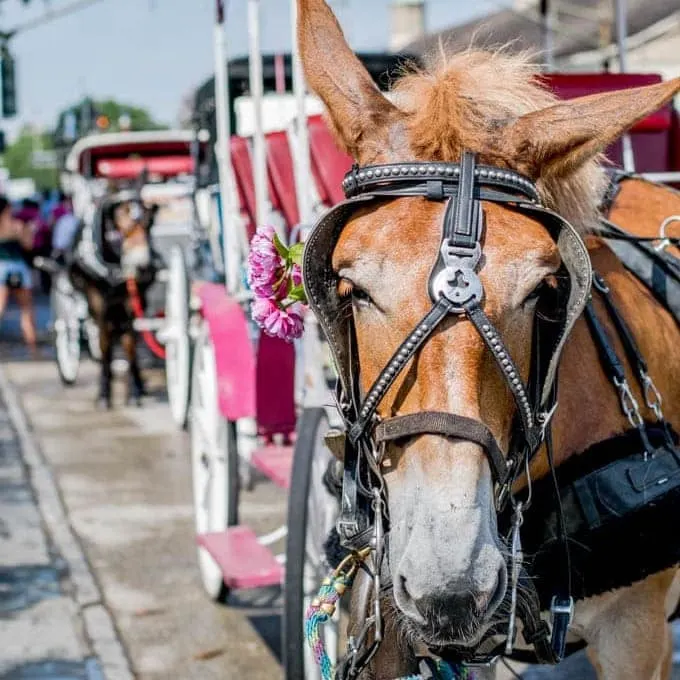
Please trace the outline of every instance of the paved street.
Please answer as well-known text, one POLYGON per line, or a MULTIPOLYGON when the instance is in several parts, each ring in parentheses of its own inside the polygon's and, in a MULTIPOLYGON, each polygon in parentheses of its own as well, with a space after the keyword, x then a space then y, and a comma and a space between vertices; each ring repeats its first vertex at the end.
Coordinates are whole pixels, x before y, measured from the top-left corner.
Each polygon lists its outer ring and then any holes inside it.
MULTIPOLYGON (((240 678, 271 680, 282 677, 279 663, 281 598, 278 589, 237 595, 226 608, 209 603, 202 592, 196 564, 193 537, 188 437, 169 423, 161 370, 147 369, 151 394, 142 408, 123 406, 124 386, 118 382, 113 413, 94 410, 98 367, 84 360, 77 383, 72 389, 61 386, 49 348, 44 346, 41 358, 29 360, 18 339, 14 311, 7 318, 0 347, 0 548, 0 680, 225 680, 240 678)), ((284 519, 286 496, 268 481, 258 480, 254 491, 243 493, 242 519, 260 532, 274 530, 284 519)), ((524 670, 524 680, 590 680, 595 676, 582 657, 569 660, 561 669, 524 670)), ((38 312, 43 327, 48 313, 43 303, 38 312)), ((504 669, 500 669, 499 680, 513 677, 504 669)))

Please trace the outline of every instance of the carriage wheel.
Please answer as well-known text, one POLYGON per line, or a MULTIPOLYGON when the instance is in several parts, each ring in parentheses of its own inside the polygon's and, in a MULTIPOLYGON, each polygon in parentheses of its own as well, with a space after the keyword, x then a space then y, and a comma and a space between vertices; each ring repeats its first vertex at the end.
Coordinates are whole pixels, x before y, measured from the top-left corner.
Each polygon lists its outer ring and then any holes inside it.
MULTIPOLYGON (((238 456, 236 442, 235 423, 226 421, 219 411, 216 366, 214 349, 207 325, 202 324, 195 350, 195 358, 192 370, 192 392, 194 396, 190 411, 190 430, 195 522, 197 534, 223 531, 238 522, 238 501, 239 487, 238 456)), ((224 602, 228 595, 228 590, 223 581, 221 570, 205 549, 198 546, 198 559, 202 583, 209 596, 214 600, 224 602)))
MULTIPOLYGON (((337 518, 339 510, 336 498, 330 494, 322 480, 332 456, 324 444, 324 437, 329 428, 328 418, 324 408, 310 408, 303 411, 298 425, 289 498, 283 631, 283 652, 286 677, 292 679, 318 680, 322 677, 305 640, 304 629, 305 612, 330 569, 324 554, 323 545, 337 518)), ((340 646, 340 623, 337 617, 323 626, 322 633, 327 651, 333 661, 337 663, 340 646)))
POLYGON ((78 312, 78 307, 73 288, 66 272, 61 272, 54 278, 51 294, 52 313, 54 317, 54 332, 53 336, 58 372, 63 385, 71 386, 75 383, 79 369, 81 350, 80 338, 81 322, 78 312))
POLYGON ((180 247, 176 246, 170 251, 165 303, 165 310, 167 329, 165 371, 169 405, 173 421, 181 428, 186 427, 189 408, 191 388, 191 348, 189 334, 189 320, 190 286, 184 254, 180 247))

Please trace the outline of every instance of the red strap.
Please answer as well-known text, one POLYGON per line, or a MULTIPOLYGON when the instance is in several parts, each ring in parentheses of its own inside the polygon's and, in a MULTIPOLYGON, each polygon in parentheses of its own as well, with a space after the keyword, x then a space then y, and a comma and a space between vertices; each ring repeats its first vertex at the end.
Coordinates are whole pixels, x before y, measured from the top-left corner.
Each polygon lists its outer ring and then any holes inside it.
MULTIPOLYGON (((135 318, 140 319, 145 317, 136 281, 133 276, 126 279, 126 286, 135 318)), ((157 340, 154 334, 148 330, 144 330, 141 334, 145 342, 154 355, 161 359, 166 359, 166 350, 157 340)))

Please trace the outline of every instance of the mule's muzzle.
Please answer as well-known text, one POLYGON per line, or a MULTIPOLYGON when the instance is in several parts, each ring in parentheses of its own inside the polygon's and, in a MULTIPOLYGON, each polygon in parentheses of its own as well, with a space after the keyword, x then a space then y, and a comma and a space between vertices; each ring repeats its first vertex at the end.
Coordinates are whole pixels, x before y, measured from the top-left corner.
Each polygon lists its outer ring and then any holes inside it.
POLYGON ((505 565, 501 565, 493 582, 486 588, 452 586, 444 589, 427 592, 420 591, 403 576, 397 576, 394 585, 394 596, 396 604, 407 618, 410 627, 428 646, 475 645, 486 629, 489 621, 505 596, 507 584, 507 573, 505 565))

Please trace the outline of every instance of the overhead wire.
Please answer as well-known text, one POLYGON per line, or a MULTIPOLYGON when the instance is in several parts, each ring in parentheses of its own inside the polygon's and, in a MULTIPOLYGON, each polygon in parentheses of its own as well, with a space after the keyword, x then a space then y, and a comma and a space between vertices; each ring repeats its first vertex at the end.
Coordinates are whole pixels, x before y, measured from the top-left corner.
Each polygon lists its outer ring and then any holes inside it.
MULTIPOLYGON (((88 8, 104 0, 77 0, 65 7, 55 10, 51 9, 41 16, 29 21, 24 22, 5 32, 5 35, 10 38, 42 26, 88 8)), ((1 3, 7 0, 0 0, 1 3)))

